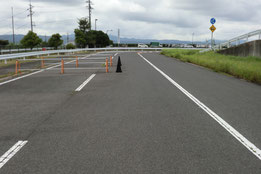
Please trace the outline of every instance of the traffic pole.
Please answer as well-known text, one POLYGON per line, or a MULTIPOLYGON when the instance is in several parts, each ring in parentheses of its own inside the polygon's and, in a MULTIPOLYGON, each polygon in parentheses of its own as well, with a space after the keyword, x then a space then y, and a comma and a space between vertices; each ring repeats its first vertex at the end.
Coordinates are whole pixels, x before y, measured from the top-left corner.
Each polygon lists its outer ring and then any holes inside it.
POLYGON ((78 56, 76 56, 76 68, 80 67, 79 66, 78 56))
POLYGON ((112 56, 110 56, 110 65, 112 68, 112 56))
POLYGON ((18 73, 18 60, 16 60, 15 75, 19 74, 18 73))
POLYGON ((213 32, 211 30, 211 45, 212 51, 214 46, 213 41, 213 32))
POLYGON ((41 59, 41 67, 42 69, 45 68, 44 62, 44 58, 42 56, 41 59))
POLYGON ((62 58, 61 63, 61 74, 64 74, 64 60, 62 58))
POLYGON ((109 72, 108 67, 108 58, 106 58, 106 73, 108 73, 109 72))
POLYGON ((21 76, 21 66, 20 62, 18 62, 19 68, 19 73, 21 76))

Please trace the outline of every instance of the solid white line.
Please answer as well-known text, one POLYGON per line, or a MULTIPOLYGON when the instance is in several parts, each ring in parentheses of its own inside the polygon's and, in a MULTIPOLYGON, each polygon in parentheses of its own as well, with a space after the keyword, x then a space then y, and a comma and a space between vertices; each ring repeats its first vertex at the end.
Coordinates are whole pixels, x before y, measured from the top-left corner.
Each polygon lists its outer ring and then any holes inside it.
POLYGON ((115 53, 115 54, 112 58, 113 60, 115 56, 116 57, 118 54, 119 53, 115 53))
POLYGON ((82 90, 92 79, 96 76, 96 74, 92 74, 89 78, 80 85, 75 91, 78 92, 82 90))
POLYGON ((224 128, 233 136, 250 151, 257 157, 261 160, 261 150, 258 148, 241 134, 230 125, 224 120, 209 108, 186 90, 176 82, 167 75, 153 64, 149 61, 143 56, 139 53, 138 52, 139 56, 140 56, 149 64, 161 74, 175 86, 188 97, 202 109, 210 116, 215 120, 224 128))
MULTIPOLYGON (((80 65, 81 64, 105 64, 107 62, 79 62, 78 64, 80 65)), ((71 62, 70 64, 72 64, 71 62)))
POLYGON ((94 57, 92 58, 91 56, 90 58, 86 58, 86 60, 103 60, 109 57, 94 57))
POLYGON ((41 70, 39 71, 25 75, 20 77, 9 80, 4 82, 0 83, 0 87, 1 86, 8 83, 18 80, 31 76, 35 74, 37 74, 44 71, 45 70, 41 70))
MULTIPOLYGON (((94 68, 96 67, 92 68, 63 68, 66 70, 103 70, 106 68, 104 67, 105 68, 101 67, 100 68, 98 67, 94 68)), ((54 68, 51 70, 60 70, 60 68, 54 68)))
POLYGON ((5 154, 0 157, 0 170, 15 154, 29 141, 18 141, 15 145, 10 148, 5 154))

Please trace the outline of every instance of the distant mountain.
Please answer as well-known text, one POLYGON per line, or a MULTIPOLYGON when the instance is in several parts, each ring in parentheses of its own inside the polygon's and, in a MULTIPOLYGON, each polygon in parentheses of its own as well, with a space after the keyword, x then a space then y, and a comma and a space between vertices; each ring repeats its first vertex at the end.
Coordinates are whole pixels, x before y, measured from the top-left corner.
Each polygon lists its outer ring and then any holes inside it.
MULTIPOLYGON (((126 38, 121 38, 121 43, 126 44, 136 44, 140 43, 149 44, 152 42, 159 42, 162 44, 191 44, 191 41, 172 40, 166 40, 148 39, 144 39, 126 38)), ((12 41, 12 35, 0 35, 0 40, 9 40, 10 44, 12 41)), ((24 36, 19 34, 20 35, 15 35, 16 43, 20 42, 24 36)), ((117 43, 117 36, 109 35, 110 40, 111 40, 115 43, 117 43)), ((74 34, 70 34, 72 35, 68 35, 69 41, 70 42, 75 40, 75 38, 74 34)), ((44 36, 40 35, 39 37, 44 41, 49 39, 52 36, 44 36)), ((62 35, 62 39, 64 40, 64 44, 67 44, 67 35, 62 35)), ((216 44, 220 43, 225 42, 224 40, 215 40, 216 44)), ((196 41, 193 43, 200 44, 204 44, 207 42, 196 41)))
MULTIPOLYGON (((140 43, 149 44, 152 42, 160 42, 162 44, 189 44, 192 42, 190 41, 171 40, 165 40, 149 39, 143 39, 127 38, 121 38, 120 41, 121 43, 126 44, 136 44, 140 43)), ((109 36, 111 40, 115 43, 117 43, 118 38, 115 36, 111 36, 111 35, 109 36)))
MULTIPOLYGON (((191 41, 172 40, 165 40, 149 39, 143 39, 127 38, 122 38, 120 39, 121 43, 126 44, 136 44, 140 43, 149 44, 152 42, 159 42, 161 44, 191 44, 191 41)), ((115 36, 109 35, 110 39, 115 43, 117 43, 118 38, 115 36)), ((194 41, 195 44, 206 44, 205 40, 204 42, 198 41, 194 41)), ((215 41, 217 44, 225 42, 224 40, 217 40, 215 41)))
MULTIPOLYGON (((8 40, 11 44, 13 41, 13 36, 11 35, 0 35, 0 40, 8 40)), ((15 35, 15 42, 18 43, 23 39, 24 35, 18 34, 20 35, 15 35)), ((39 35, 39 36, 43 41, 47 41, 49 40, 51 36, 47 36, 39 35)), ((68 35, 69 42, 72 41, 76 40, 75 39, 75 37, 73 33, 72 35, 68 35)), ((67 42, 67 35, 62 35, 62 40, 63 38, 65 45, 67 42)))

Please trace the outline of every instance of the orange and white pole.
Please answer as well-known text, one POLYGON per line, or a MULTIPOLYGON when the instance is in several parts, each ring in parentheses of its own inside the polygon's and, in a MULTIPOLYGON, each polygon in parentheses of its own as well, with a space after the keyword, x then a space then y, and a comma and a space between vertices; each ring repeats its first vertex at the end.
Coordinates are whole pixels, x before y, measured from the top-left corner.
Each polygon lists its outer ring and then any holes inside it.
POLYGON ((112 56, 110 56, 110 65, 112 68, 112 56))
POLYGON ((20 62, 18 62, 19 68, 19 74, 21 74, 21 66, 20 62))
POLYGON ((62 58, 61 63, 61 74, 64 74, 64 60, 62 58))
POLYGON ((15 74, 16 76, 18 72, 18 65, 19 63, 17 59, 16 61, 15 74))
POLYGON ((78 56, 76 56, 76 68, 80 67, 79 66, 78 56))
POLYGON ((41 68, 45 68, 44 62, 44 58, 42 56, 41 58, 41 68))
POLYGON ((109 71, 108 66, 108 58, 106 58, 106 73, 110 72, 109 71))

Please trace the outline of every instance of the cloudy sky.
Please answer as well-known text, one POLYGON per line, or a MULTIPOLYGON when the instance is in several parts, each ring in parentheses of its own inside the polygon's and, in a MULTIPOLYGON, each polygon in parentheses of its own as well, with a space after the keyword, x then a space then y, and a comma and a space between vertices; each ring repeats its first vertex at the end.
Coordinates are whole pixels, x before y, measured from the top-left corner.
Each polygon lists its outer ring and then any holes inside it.
MULTIPOLYGON (((121 37, 144 39, 167 39, 190 40, 195 32, 195 40, 204 41, 210 38, 210 18, 214 17, 217 19, 215 37, 216 39, 223 40, 229 39, 261 28, 260 17, 261 19, 261 0, 250 1, 248 0, 93 0, 93 24, 96 17, 98 20, 97 25, 98 29, 103 31, 114 30, 108 34, 117 35, 117 29, 121 28, 121 37)), ((68 33, 72 34, 77 25, 77 18, 86 17, 88 16, 85 0, 32 0, 35 13, 33 17, 36 26, 34 31, 41 35, 57 33, 65 34, 68 33)), ((0 34, 11 34, 11 7, 14 7, 15 21, 15 27, 16 33, 25 34, 30 28, 30 19, 26 16, 30 13, 27 10, 29 6, 29 0, 0 0, 0 34)))

